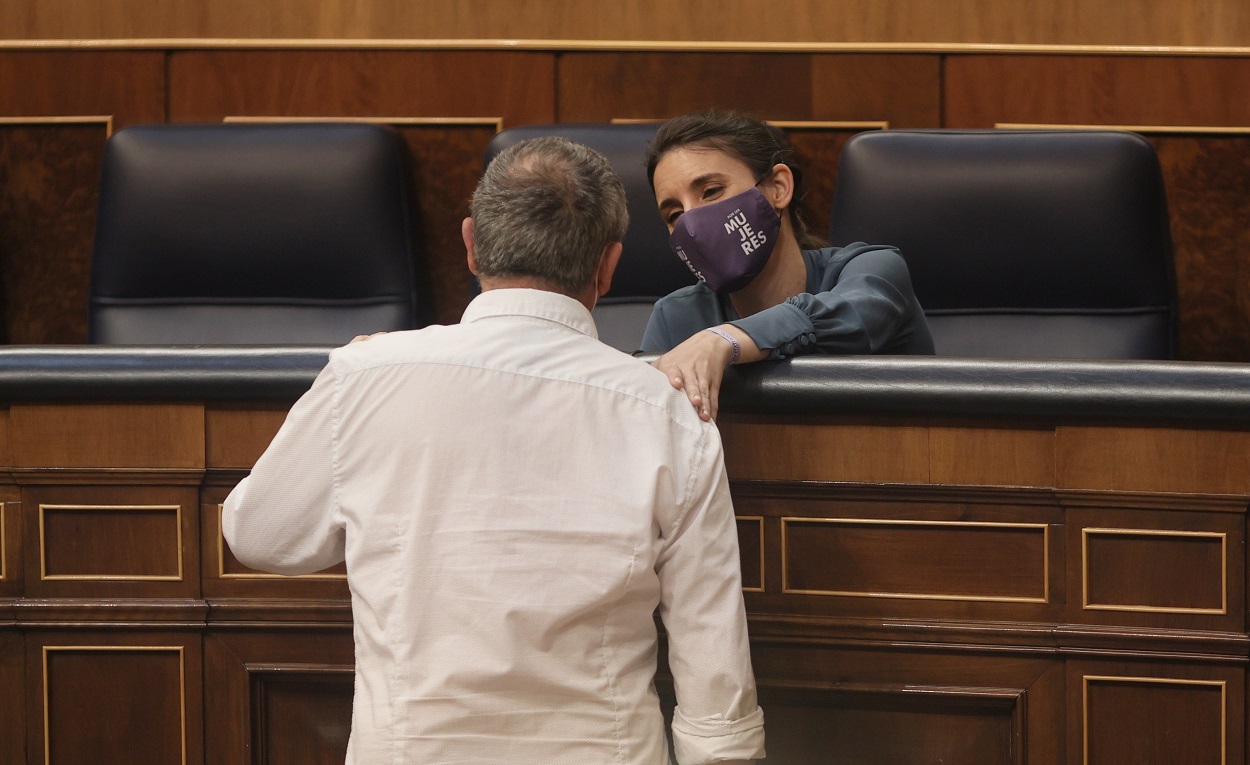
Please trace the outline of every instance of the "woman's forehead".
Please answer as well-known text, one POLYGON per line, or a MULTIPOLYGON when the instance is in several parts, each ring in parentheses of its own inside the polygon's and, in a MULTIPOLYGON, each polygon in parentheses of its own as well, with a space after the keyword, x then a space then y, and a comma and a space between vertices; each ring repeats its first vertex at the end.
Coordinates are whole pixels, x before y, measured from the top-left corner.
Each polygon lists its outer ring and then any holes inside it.
POLYGON ((664 186, 685 186, 695 179, 710 174, 717 174, 733 177, 740 175, 750 176, 751 172, 747 165, 737 158, 718 148, 697 146, 682 146, 666 152, 657 163, 654 175, 654 180, 657 192, 664 186))

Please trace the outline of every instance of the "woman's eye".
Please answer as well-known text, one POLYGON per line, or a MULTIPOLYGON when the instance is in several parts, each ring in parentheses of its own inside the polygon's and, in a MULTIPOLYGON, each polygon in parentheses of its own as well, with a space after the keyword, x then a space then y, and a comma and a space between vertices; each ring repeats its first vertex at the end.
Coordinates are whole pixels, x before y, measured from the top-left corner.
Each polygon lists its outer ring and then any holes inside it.
POLYGON ((722 187, 716 186, 710 186, 705 188, 703 192, 702 198, 706 200, 711 199, 718 195, 722 191, 722 187))
POLYGON ((665 222, 670 228, 675 225, 675 223, 682 213, 682 211, 673 211, 665 218, 665 222))

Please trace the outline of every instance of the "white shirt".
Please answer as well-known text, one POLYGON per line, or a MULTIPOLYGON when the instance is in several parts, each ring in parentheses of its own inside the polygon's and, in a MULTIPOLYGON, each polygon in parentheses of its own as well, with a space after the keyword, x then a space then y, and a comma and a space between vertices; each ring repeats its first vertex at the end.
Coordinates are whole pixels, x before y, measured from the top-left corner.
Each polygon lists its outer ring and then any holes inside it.
POLYGON ((651 366, 600 343, 588 310, 572 298, 536 289, 487 290, 469 305, 461 324, 394 333, 337 349, 309 391, 295 404, 272 444, 224 503, 223 532, 237 558, 250 567, 287 574, 309 573, 346 560, 353 607, 356 680, 348 763, 422 765, 488 763, 668 765, 667 743, 653 682, 657 659, 656 608, 664 621, 678 704, 672 729, 680 765, 763 757, 763 728, 749 655, 735 523, 717 429, 699 419, 685 396, 651 366))

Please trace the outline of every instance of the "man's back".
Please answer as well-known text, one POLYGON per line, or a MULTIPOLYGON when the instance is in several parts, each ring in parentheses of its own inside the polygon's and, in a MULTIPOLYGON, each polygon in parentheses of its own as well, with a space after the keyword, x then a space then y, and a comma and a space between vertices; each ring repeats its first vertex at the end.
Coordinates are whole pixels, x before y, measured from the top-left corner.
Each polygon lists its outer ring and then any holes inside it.
POLYGON ((661 373, 592 339, 589 314, 570 298, 538 290, 489 291, 476 299, 460 325, 389 335, 338 350, 309 395, 292 412, 302 440, 261 459, 254 470, 281 499, 240 486, 232 504, 309 506, 302 533, 291 536, 288 520, 227 512, 227 537, 238 556, 293 573, 347 559, 355 623, 357 679, 349 763, 667 763, 667 746, 654 690, 656 638, 652 614, 658 606, 665 620, 682 719, 698 740, 706 727, 730 737, 750 735, 759 726, 741 605, 736 536, 716 428, 703 423, 661 373), (330 479, 306 496, 290 497, 296 471, 323 471, 330 479))

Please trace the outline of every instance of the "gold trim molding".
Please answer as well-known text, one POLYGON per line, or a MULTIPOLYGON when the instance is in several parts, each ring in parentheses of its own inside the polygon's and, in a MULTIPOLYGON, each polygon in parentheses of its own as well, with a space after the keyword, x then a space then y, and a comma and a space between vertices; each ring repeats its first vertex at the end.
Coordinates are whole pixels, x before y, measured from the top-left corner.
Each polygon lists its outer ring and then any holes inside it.
POLYGON ((1221 765, 1226 765, 1228 745, 1227 734, 1227 686, 1226 681, 1198 680, 1175 678, 1124 676, 1082 675, 1082 763, 1089 765, 1089 690, 1090 680, 1105 683, 1171 685, 1191 685, 1213 687, 1218 687, 1220 691, 1220 709, 1221 765))
POLYGON ((742 586, 743 592, 757 592, 762 593, 766 591, 765 556, 764 538, 764 516, 735 516, 735 521, 754 521, 758 523, 759 545, 759 577, 760 585, 758 588, 742 586))
POLYGON ((40 504, 38 508, 40 581, 184 581, 184 572, 182 520, 182 505, 88 505, 66 504, 40 504), (114 575, 106 574, 84 575, 48 575, 46 568, 45 510, 88 510, 111 511, 139 510, 146 511, 173 511, 176 527, 177 575, 114 575))
POLYGON ((7 581, 7 554, 6 531, 6 521, 8 514, 8 506, 14 503, 6 502, 0 502, 0 581, 7 581))
POLYGON ((222 121, 229 124, 311 123, 326 122, 379 124, 399 126, 492 126, 497 134, 503 129, 503 117, 371 117, 317 116, 249 116, 234 115, 224 117, 222 121))
POLYGON ((1240 126, 1177 126, 1155 125, 1107 125, 1085 124, 1043 123, 995 123, 994 128, 999 129, 1053 130, 1092 130, 1125 131, 1156 135, 1185 134, 1250 136, 1250 127, 1240 126))
POLYGON ((0 126, 10 126, 33 125, 40 126, 59 125, 104 124, 106 132, 106 139, 112 136, 114 129, 114 120, 113 115, 67 115, 63 116, 0 117, 0 126))
POLYGON ((781 53, 892 53, 1156 56, 1160 57, 1199 56, 1237 57, 1250 56, 1250 46, 1059 44, 860 41, 831 42, 664 40, 530 39, 489 38, 477 39, 436 38, 428 39, 400 38, 174 38, 0 39, 0 50, 176 50, 243 49, 360 50, 581 52, 714 52, 781 53))
POLYGON ((42 652, 42 688, 44 743, 44 764, 50 765, 50 743, 48 665, 49 653, 54 651, 59 652, 173 652, 177 654, 179 662, 179 692, 181 733, 180 738, 182 765, 186 765, 187 761, 186 666, 183 646, 128 646, 69 645, 65 646, 44 646, 42 652))
POLYGON ((875 598, 906 599, 969 602, 1035 603, 1049 603, 1050 566, 1050 529, 1047 523, 1028 523, 884 519, 781 517, 782 548, 782 593, 790 594, 875 598), (837 590, 809 590, 791 589, 789 585, 788 568, 789 549, 788 538, 788 524, 792 521, 798 523, 825 523, 829 524, 897 526, 1033 529, 1042 531, 1043 548, 1042 553, 1042 596, 1037 598, 1004 596, 950 595, 923 593, 845 591, 837 590))
POLYGON ((1106 528, 1081 528, 1081 552, 1082 606, 1083 610, 1146 613, 1222 615, 1228 615, 1228 546, 1227 533, 1170 530, 1106 528), (1170 537, 1192 538, 1201 537, 1220 540, 1221 550, 1221 606, 1216 608, 1166 607, 1144 605, 1091 603, 1089 596, 1089 538, 1091 534, 1107 536, 1170 537))
POLYGON ((216 538, 218 570, 217 575, 219 579, 234 580, 321 580, 344 581, 348 578, 345 574, 325 574, 317 573, 291 576, 261 572, 240 574, 234 573, 225 573, 225 551, 227 544, 224 539, 223 522, 224 503, 217 503, 217 531, 216 538))

